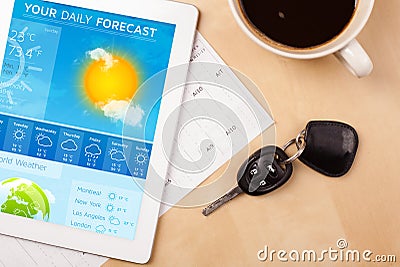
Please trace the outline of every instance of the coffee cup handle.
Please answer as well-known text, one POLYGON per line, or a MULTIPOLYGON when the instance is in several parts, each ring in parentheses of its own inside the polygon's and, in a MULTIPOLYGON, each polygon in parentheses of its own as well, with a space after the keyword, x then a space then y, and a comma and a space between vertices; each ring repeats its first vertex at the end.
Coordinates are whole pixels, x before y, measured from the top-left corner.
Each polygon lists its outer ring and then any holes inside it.
POLYGON ((373 69, 373 65, 371 60, 368 55, 362 47, 357 40, 353 39, 352 41, 343 48, 335 53, 335 55, 348 69, 351 72, 356 76, 360 78, 369 75, 373 69))

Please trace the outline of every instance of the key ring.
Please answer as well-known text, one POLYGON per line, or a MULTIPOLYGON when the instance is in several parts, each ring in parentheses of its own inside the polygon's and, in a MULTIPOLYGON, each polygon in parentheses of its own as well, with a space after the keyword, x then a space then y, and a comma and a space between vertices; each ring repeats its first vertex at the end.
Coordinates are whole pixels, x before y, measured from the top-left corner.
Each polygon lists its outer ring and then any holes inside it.
POLYGON ((297 136, 297 137, 292 139, 285 144, 282 148, 285 152, 291 145, 296 144, 297 149, 297 151, 294 155, 283 161, 282 162, 284 165, 289 164, 293 162, 300 157, 304 150, 306 146, 305 136, 306 132, 306 131, 304 128, 297 136))

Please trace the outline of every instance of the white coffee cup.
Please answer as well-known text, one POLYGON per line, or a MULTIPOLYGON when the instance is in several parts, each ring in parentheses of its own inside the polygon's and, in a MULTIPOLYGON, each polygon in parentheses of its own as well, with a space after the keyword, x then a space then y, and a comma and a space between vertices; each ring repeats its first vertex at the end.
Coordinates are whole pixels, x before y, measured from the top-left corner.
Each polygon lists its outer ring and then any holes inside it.
POLYGON ((254 26, 245 21, 245 17, 240 7, 239 2, 241 0, 228 0, 233 14, 237 22, 243 31, 255 42, 262 47, 276 54, 286 57, 298 59, 310 59, 322 57, 333 53, 355 76, 362 77, 369 75, 373 68, 372 62, 365 51, 355 38, 358 35, 365 25, 372 11, 374 0, 357 0, 356 7, 353 16, 348 25, 339 35, 330 41, 322 45, 307 49, 289 49, 272 45, 254 31, 254 26))

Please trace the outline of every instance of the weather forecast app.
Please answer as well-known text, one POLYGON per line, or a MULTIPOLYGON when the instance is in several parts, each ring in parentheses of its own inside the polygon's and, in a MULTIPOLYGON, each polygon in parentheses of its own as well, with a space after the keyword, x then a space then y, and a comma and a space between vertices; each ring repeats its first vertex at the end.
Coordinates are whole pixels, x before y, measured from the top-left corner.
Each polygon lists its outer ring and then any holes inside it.
POLYGON ((161 99, 164 88, 165 77, 152 84, 151 88, 140 88, 144 81, 168 67, 175 30, 175 25, 35 0, 28 1, 16 0, 5 49, 3 62, 0 62, 0 182, 0 204, 2 212, 128 239, 134 239, 144 185, 149 165, 161 99))

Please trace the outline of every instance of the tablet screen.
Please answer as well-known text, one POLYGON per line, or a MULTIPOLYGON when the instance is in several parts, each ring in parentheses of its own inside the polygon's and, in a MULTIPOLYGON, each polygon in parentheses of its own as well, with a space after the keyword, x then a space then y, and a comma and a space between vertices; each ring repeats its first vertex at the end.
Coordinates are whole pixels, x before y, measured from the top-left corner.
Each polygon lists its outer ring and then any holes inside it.
POLYGON ((8 40, 0 46, 5 48, 0 78, 0 203, 2 212, 108 235, 134 240, 143 191, 142 186, 145 182, 156 127, 160 100, 163 92, 165 77, 150 86, 138 90, 145 80, 168 67, 175 30, 175 25, 35 0, 16 0, 9 29, 8 40))

